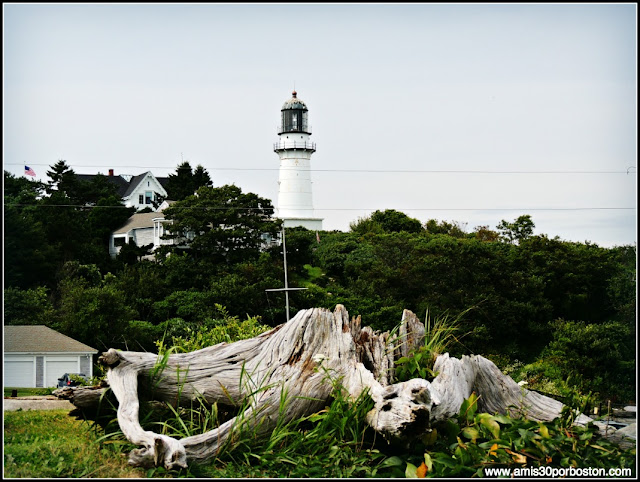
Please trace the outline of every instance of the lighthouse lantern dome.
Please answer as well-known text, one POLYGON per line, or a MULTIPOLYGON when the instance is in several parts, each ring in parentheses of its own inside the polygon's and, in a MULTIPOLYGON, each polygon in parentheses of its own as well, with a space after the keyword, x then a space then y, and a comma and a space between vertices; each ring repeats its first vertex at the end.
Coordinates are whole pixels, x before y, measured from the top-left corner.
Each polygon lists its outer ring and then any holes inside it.
POLYGON ((308 124, 308 110, 306 105, 302 100, 298 99, 295 89, 292 94, 292 98, 286 101, 283 105, 281 111, 281 125, 279 130, 279 134, 294 132, 295 133, 302 133, 311 134, 311 130, 308 124))

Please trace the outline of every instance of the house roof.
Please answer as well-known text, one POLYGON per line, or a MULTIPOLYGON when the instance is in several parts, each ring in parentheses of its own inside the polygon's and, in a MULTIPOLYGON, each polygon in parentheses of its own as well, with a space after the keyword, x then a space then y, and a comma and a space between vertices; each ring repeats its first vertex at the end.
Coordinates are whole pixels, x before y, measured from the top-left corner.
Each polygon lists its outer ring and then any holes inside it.
MULTIPOLYGON (((142 180, 150 171, 146 172, 135 176, 133 176, 128 180, 121 175, 117 175, 105 176, 108 182, 114 184, 117 188, 118 195, 123 198, 130 195, 132 193, 142 180)), ((81 180, 89 182, 98 175, 92 174, 77 174, 76 177, 81 180)), ((169 179, 168 177, 154 177, 165 189, 169 179)))
MULTIPOLYGON (((127 191, 129 187, 129 182, 121 176, 105 176, 107 181, 115 185, 119 196, 122 198, 127 191)), ((91 174, 77 174, 76 176, 79 180, 89 182, 93 180, 97 175, 91 174)))
POLYGON ((124 234, 128 232, 133 229, 152 228, 154 227, 153 219, 160 218, 164 218, 161 212, 146 212, 144 213, 138 213, 134 214, 128 219, 124 225, 113 232, 114 235, 120 234, 124 234))
POLYGON ((144 172, 144 173, 134 176, 130 179, 129 183, 125 192, 122 196, 124 198, 132 194, 135 190, 148 174, 149 174, 155 178, 166 191, 166 185, 169 178, 162 178, 156 177, 149 171, 144 172))
POLYGON ((154 224, 153 219, 159 218, 164 219, 164 215, 162 214, 162 210, 176 202, 171 200, 164 200, 158 211, 154 212, 136 213, 131 216, 125 223, 125 224, 112 233, 114 235, 125 234, 133 229, 154 228, 154 224))
POLYGON ((18 352, 39 353, 63 352, 84 353, 88 352, 95 353, 99 351, 91 347, 43 325, 22 325, 12 326, 4 326, 4 353, 18 352))
POLYGON ((130 195, 138 186, 143 179, 147 174, 147 172, 132 177, 129 183, 128 187, 126 191, 123 195, 122 197, 126 197, 130 195))

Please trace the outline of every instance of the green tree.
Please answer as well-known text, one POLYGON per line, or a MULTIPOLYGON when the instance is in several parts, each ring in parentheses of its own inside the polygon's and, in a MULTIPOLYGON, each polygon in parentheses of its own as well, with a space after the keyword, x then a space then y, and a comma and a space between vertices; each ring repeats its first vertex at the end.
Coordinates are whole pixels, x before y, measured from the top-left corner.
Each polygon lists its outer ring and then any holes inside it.
POLYGON ((253 193, 243 193, 239 187, 232 185, 226 185, 219 188, 201 187, 195 194, 173 204, 163 212, 171 222, 170 230, 172 234, 168 236, 181 241, 180 245, 189 247, 187 252, 197 259, 208 260, 216 264, 222 262, 231 264, 257 257, 264 242, 263 235, 267 234, 273 237, 277 235, 281 222, 273 217, 274 209, 270 200, 262 198, 253 193))
POLYGON ((126 348, 128 343, 125 337, 130 321, 137 319, 137 313, 128 304, 124 292, 119 289, 112 276, 102 278, 96 266, 73 263, 67 263, 58 287, 59 299, 57 306, 55 329, 65 334, 99 350, 110 348, 126 348))
POLYGON ((111 194, 104 197, 98 198, 95 202, 95 206, 87 213, 87 225, 93 238, 100 242, 107 247, 111 233, 125 224, 129 217, 135 213, 135 208, 131 207, 124 207, 122 200, 118 195, 111 194))
POLYGON ((56 163, 47 173, 51 179, 47 189, 49 196, 40 200, 41 208, 40 213, 45 221, 43 225, 49 244, 53 246, 62 262, 76 260, 84 264, 98 264, 104 269, 111 263, 108 251, 108 239, 111 232, 123 224, 134 211, 134 208, 126 208, 118 194, 116 186, 110 182, 106 176, 96 175, 89 181, 82 181, 62 159, 56 163))
POLYGON ((143 320, 130 320, 126 326, 122 337, 127 350, 155 352, 157 350, 156 343, 157 339, 162 339, 165 327, 161 325, 155 325, 150 322, 143 320))
POLYGON ((12 287, 4 288, 4 297, 3 301, 4 309, 4 325, 50 325, 54 314, 54 310, 45 287, 39 287, 24 290, 12 287))
POLYGON ((349 225, 351 234, 352 233, 360 235, 375 234, 382 234, 384 231, 382 226, 378 223, 372 220, 370 216, 358 218, 358 220, 350 223, 349 225))
MULTIPOLYGON (((182 289, 173 282, 172 268, 164 264, 143 260, 129 264, 116 265, 117 270, 110 282, 114 287, 124 293, 126 304, 136 311, 139 320, 145 320, 156 325, 166 319, 155 317, 154 304, 169 295, 172 291, 182 289)), ((178 257, 172 256, 171 259, 178 257)))
POLYGON ((531 279, 536 279, 543 288, 543 296, 551 307, 547 321, 558 318, 583 320, 587 322, 601 322, 615 317, 615 309, 608 290, 612 276, 621 269, 611 251, 591 244, 567 242, 540 235, 530 237, 522 241, 512 252, 512 262, 515 271, 521 272, 531 279))
MULTIPOLYGON (((285 239, 286 243, 288 272, 290 276, 300 275, 304 275, 305 271, 304 265, 312 262, 312 256, 313 250, 317 248, 318 244, 316 233, 303 227, 293 227, 291 228, 286 228, 285 239)), ((269 250, 275 262, 279 264, 283 259, 283 248, 281 242, 269 250)))
POLYGON ((201 187, 205 186, 212 187, 213 183, 208 172, 206 170, 202 165, 197 165, 193 173, 193 182, 194 192, 201 187))
POLYGON ((18 287, 23 289, 34 288, 40 285, 45 285, 51 288, 55 286, 55 271, 59 257, 59 253, 55 246, 49 241, 47 234, 47 226, 49 219, 45 216, 40 200, 44 193, 44 184, 23 178, 17 178, 4 170, 4 204, 3 208, 4 234, 4 278, 5 286, 18 287))
MULTIPOLYGON (((210 278, 209 288, 219 303, 226 303, 226 306, 233 315, 240 316, 261 316, 270 323, 277 324, 284 322, 284 296, 279 293, 266 293, 265 290, 283 286, 283 275, 282 256, 276 256, 271 253, 262 252, 259 257, 241 262, 229 267, 210 278)), ((293 294, 290 298, 293 311, 296 307, 293 294)), ((290 286, 296 286, 295 282, 291 281, 290 286)), ((312 306, 304 306, 300 308, 309 308, 312 306)))
POLYGON ((404 232, 418 233, 422 231, 422 226, 419 220, 410 217, 404 213, 392 209, 388 209, 383 211, 377 210, 372 213, 370 217, 361 218, 357 221, 350 224, 351 232, 359 234, 387 232, 385 233, 406 231, 404 232))
POLYGON ((138 246, 133 239, 129 239, 129 242, 122 246, 116 258, 118 262, 130 265, 140 262, 144 257, 150 255, 152 252, 153 243, 151 243, 146 245, 138 246))
POLYGON ((595 324, 558 319, 551 324, 554 337, 542 354, 543 359, 561 370, 560 376, 585 391, 601 392, 604 396, 613 397, 624 403, 629 401, 635 396, 635 345, 636 335, 634 325, 611 321, 595 324))
MULTIPOLYGON (((108 177, 99 173, 92 177, 90 181, 81 182, 79 187, 79 200, 82 204, 92 206, 98 205, 105 200, 110 200, 117 199, 118 202, 112 205, 123 205, 122 200, 118 193, 118 188, 114 183, 110 182, 108 177)), ((135 208, 130 208, 134 210, 129 212, 135 212, 135 208)))
POLYGON ((189 162, 183 162, 176 168, 176 174, 170 174, 167 183, 166 188, 168 199, 178 201, 183 200, 192 195, 202 186, 211 187, 213 184, 209 175, 202 165, 198 165, 194 172, 189 162))
POLYGON ((608 281, 607 293, 612 306, 615 311, 614 319, 630 324, 634 323, 636 319, 637 281, 636 263, 637 259, 636 246, 621 246, 611 249, 611 259, 615 266, 611 276, 608 281))
POLYGON ((208 291, 198 291, 193 289, 185 291, 175 291, 168 295, 165 299, 154 304, 155 316, 156 318, 165 320, 173 318, 180 318, 188 324, 192 326, 198 326, 205 322, 206 319, 214 318, 218 312, 215 306, 217 300, 214 294, 208 291))
POLYGON ((500 233, 500 238, 511 244, 517 244, 532 236, 535 225, 532 220, 530 215, 521 215, 513 222, 508 222, 504 219, 498 224, 497 229, 500 233))
POLYGON ((492 242, 500 240, 500 235, 496 231, 490 230, 486 224, 481 226, 477 226, 474 230, 474 234, 477 239, 483 241, 492 242))
POLYGON ((42 198, 45 192, 46 187, 45 184, 39 181, 31 180, 21 177, 17 177, 7 171, 4 171, 4 186, 3 184, 5 203, 8 199, 15 203, 32 204, 30 205, 36 204, 38 199, 42 198))
POLYGON ((460 223, 453 221, 455 222, 450 223, 446 221, 442 221, 438 222, 437 220, 431 219, 425 223, 425 229, 427 233, 432 234, 441 234, 446 235, 457 238, 462 238, 467 237, 467 235, 462 228, 460 223))
POLYGON ((88 183, 79 179, 73 169, 67 164, 65 160, 60 160, 50 168, 46 175, 51 179, 47 186, 47 192, 51 195, 57 194, 57 199, 65 199, 70 204, 82 204, 86 195, 89 191, 88 183))

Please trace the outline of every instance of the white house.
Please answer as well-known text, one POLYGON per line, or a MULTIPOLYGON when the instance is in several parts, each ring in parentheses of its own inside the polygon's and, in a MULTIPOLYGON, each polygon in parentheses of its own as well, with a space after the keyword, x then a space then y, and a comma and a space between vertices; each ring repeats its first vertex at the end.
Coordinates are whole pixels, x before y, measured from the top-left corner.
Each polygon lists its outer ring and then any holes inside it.
POLYGON ((3 375, 4 387, 18 388, 23 387, 56 387, 58 380, 66 373, 83 373, 89 377, 93 377, 93 355, 99 351, 43 325, 20 325, 18 326, 4 326, 4 370, 3 375))
MULTIPOLYGON (((147 207, 156 210, 153 203, 159 203, 161 199, 167 199, 167 192, 164 186, 169 178, 156 177, 149 171, 139 175, 134 176, 130 175, 120 175, 116 176, 113 169, 109 169, 109 173, 107 177, 108 181, 116 185, 119 194, 127 207, 135 207, 138 211, 147 207)), ((77 176, 80 180, 89 181, 96 175, 88 175, 78 174, 77 176)))
MULTIPOLYGON (((152 253, 161 246, 177 244, 178 240, 174 239, 161 239, 167 232, 167 226, 172 221, 165 219, 162 211, 176 201, 164 201, 158 208, 157 212, 134 213, 123 226, 113 232, 110 237, 109 250, 111 257, 115 258, 123 245, 133 242, 136 246, 141 247, 147 245, 152 245, 150 252, 152 253)), ((188 240, 194 237, 187 235, 188 240)))
POLYGON ((131 178, 127 191, 122 195, 123 201, 127 207, 135 207, 139 210, 149 206, 153 210, 153 202, 157 202, 159 196, 166 200, 167 193, 160 181, 149 171, 131 178))

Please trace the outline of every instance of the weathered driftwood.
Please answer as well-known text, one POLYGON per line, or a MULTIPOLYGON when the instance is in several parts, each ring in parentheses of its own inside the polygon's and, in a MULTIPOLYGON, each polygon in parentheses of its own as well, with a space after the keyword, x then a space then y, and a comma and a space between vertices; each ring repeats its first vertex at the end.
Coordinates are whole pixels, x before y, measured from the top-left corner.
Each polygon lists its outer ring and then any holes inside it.
MULTIPOLYGON (((214 457, 234 429, 241 425, 260 434, 272 430, 279 417, 292 420, 322 409, 331 396, 332 386, 327 377, 338 379, 350 397, 355 399, 366 389, 376 405, 367 415, 368 424, 388 440, 406 442, 423 435, 433 423, 456 415, 463 400, 475 392, 479 397, 479 410, 491 413, 512 413, 538 420, 551 420, 559 415, 562 406, 560 402, 522 388, 483 356, 467 356, 457 359, 445 354, 438 357, 434 369, 438 374, 432 383, 421 378, 394 384, 394 361, 421 344, 425 329, 414 314, 405 309, 397 336, 375 332, 368 327, 361 327, 360 317, 350 319, 346 309, 340 304, 332 311, 317 308, 301 311, 290 321, 252 339, 220 344, 189 353, 169 355, 162 364, 156 354, 110 350, 102 355, 101 362, 108 366, 108 383, 118 401, 118 420, 125 437, 141 448, 131 451, 129 463, 138 466, 186 467, 188 462, 204 462, 214 457), (188 404, 199 397, 207 403, 221 403, 243 408, 242 413, 205 434, 177 439, 143 430, 139 422, 140 398, 162 401, 173 405, 188 404), (281 400, 287 400, 283 411, 281 400)), ((80 409, 90 409, 101 396, 103 389, 60 392, 80 409)), ((592 420, 582 415, 577 422, 584 423, 592 420)))

